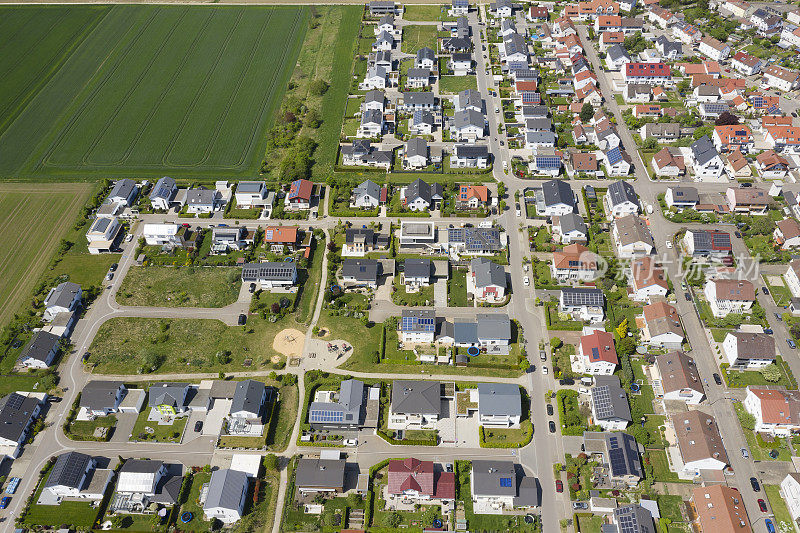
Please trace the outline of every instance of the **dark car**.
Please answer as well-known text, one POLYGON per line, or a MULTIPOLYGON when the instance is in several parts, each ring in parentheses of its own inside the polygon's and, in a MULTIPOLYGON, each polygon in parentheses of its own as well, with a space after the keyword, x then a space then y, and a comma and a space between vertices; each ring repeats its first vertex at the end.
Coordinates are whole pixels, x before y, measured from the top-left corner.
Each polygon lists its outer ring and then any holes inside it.
POLYGON ((774 313, 774 314, 776 318, 779 322, 783 320, 781 315, 779 314, 781 313, 774 313))
POLYGON ((794 341, 791 339, 786 339, 787 344, 788 344, 791 349, 796 349, 796 345, 794 341))
POLYGON ((238 325, 245 325, 247 320, 247 318, 245 314, 240 314, 238 318, 238 325))
POLYGON ((11 501, 11 497, 7 496, 0 499, 0 509, 6 509, 11 501))
POLYGON ((742 188, 750 188, 752 187, 752 183, 746 182, 745 183, 741 183, 739 187, 742 188))
POLYGON ((768 512, 768 510, 765 501, 762 499, 758 499, 758 503, 759 509, 763 512, 768 512))
POLYGON ((549 421, 548 425, 550 433, 555 433, 556 431, 556 426, 554 422, 553 421, 549 421))
POLYGON ((713 377, 714 381, 717 385, 722 385, 722 380, 719 374, 717 373, 713 373, 713 377))
POLYGON ((737 238, 741 238, 741 233, 739 231, 735 231, 735 235, 737 238))
POLYGON ((255 283, 250 283, 249 288, 249 293, 254 293, 256 289, 256 287, 255 283))
POLYGON ((559 380, 559 384, 563 386, 570 385, 574 385, 574 379, 570 378, 563 378, 559 380))
POLYGON ((547 413, 549 416, 553 416, 554 412, 554 408, 553 408, 552 404, 547 404, 547 413))
POLYGON ((761 287, 763 294, 768 295, 769 295, 769 291, 766 286, 763 286, 761 287))
POLYGON ((202 429, 203 425, 203 421, 199 420, 195 422, 194 428, 194 432, 200 432, 202 429))
POLYGON ((756 492, 760 492, 761 488, 757 478, 753 477, 750 478, 750 483, 753 491, 756 492))
POLYGON ((113 263, 110 267, 110 271, 114 272, 115 271, 116 271, 118 267, 118 263, 113 263))
POLYGON ((47 402, 52 403, 58 403, 62 401, 62 398, 53 396, 48 396, 47 398, 47 402))
POLYGON ((771 335, 775 332, 771 329, 767 328, 762 331, 766 334, 771 335))
POLYGON ((555 483, 556 487, 556 491, 559 493, 562 493, 563 491, 563 482, 560 480, 556 480, 555 483))
POLYGON ((692 297, 690 293, 688 292, 686 292, 685 295, 685 300, 688 301, 692 301, 692 297))

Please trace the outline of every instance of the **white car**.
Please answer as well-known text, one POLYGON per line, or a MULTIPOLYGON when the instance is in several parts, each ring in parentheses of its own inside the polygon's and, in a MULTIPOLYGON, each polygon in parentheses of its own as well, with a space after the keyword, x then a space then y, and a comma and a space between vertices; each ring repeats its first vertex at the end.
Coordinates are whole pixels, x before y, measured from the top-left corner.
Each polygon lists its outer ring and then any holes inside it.
POLYGON ((133 234, 129 233, 125 236, 125 242, 130 242, 133 238, 133 234))
POLYGON ((548 368, 546 366, 543 366, 541 367, 543 375, 547 375, 548 373, 548 368))
POLYGON ((530 284, 530 280, 528 276, 526 276, 523 278, 523 282, 525 286, 529 286, 530 284))
POLYGON ((672 249, 673 245, 671 241, 667 239, 666 244, 667 249, 672 249))
POLYGON ((356 439, 346 439, 343 443, 347 446, 357 446, 358 444, 358 440, 356 439))

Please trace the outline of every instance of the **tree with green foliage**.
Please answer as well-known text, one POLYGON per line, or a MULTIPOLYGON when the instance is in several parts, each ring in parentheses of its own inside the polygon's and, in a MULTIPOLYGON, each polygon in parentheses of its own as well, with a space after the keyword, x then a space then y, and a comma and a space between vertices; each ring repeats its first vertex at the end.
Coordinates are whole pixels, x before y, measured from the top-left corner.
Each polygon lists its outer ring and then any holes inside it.
POLYGON ((588 123, 593 118, 594 114, 594 108, 589 102, 585 102, 582 107, 579 116, 580 120, 584 123, 588 123))
POLYGON ((713 128, 710 126, 701 126, 696 129, 693 134, 693 138, 696 140, 704 136, 708 136, 710 137, 713 132, 713 128))
POLYGON ((756 421, 754 416, 742 408, 743 409, 736 410, 737 416, 741 424, 742 428, 753 431, 755 427, 756 421))
POLYGON ((329 85, 327 82, 321 79, 317 78, 312 81, 309 86, 309 90, 312 94, 316 96, 320 96, 327 92, 329 85))
POLYGON ((647 137, 642 144, 642 149, 647 150, 657 150, 659 146, 658 140, 654 137, 647 137))
POLYGON ((393 528, 397 528, 400 524, 402 522, 402 518, 398 512, 392 512, 384 517, 383 524, 386 527, 393 528))
POLYGON ((759 370, 766 381, 773 383, 777 383, 782 378, 782 373, 776 364, 773 363, 759 370))

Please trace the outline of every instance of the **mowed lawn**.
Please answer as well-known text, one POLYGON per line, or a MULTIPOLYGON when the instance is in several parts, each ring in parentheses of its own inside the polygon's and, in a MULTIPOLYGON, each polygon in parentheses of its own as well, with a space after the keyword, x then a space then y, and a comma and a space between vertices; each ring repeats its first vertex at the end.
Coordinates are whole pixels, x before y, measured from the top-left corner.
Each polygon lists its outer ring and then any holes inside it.
POLYGON ((241 283, 241 268, 233 267, 180 267, 152 266, 138 267, 134 266, 129 269, 117 295, 117 302, 123 305, 169 307, 193 307, 216 308, 223 307, 233 303, 237 300, 241 283))
POLYGON ((23 301, 30 296, 34 286, 48 265, 60 241, 72 227, 79 210, 84 204, 91 188, 90 184, 34 184, 0 183, 0 327, 4 326, 18 309, 23 301))
POLYGON ((427 46, 435 51, 438 49, 437 42, 438 38, 437 27, 433 25, 409 25, 404 27, 403 26, 401 47, 403 52, 407 53, 414 54, 421 48, 427 46))
POLYGON ((260 166, 266 146, 266 132, 281 101, 308 25, 309 9, 302 7, 220 6, 20 6, 0 8, 0 34, 4 52, 0 62, 0 176, 37 177, 164 176, 230 177, 254 174, 260 166))

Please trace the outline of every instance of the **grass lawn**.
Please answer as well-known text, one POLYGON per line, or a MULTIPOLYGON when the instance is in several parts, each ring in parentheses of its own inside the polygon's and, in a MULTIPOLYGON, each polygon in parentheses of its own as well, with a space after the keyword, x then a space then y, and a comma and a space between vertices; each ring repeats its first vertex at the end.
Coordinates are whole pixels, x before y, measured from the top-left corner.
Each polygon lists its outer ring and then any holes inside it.
POLYGON ((402 52, 411 54, 415 54, 421 48, 427 46, 435 51, 438 49, 437 44, 437 30, 436 26, 424 25, 410 25, 403 27, 402 36, 402 52))
POLYGON ((421 306, 433 304, 434 299, 434 285, 420 288, 417 292, 407 294, 405 286, 401 281, 401 277, 399 274, 394 276, 393 284, 394 286, 394 291, 392 294, 392 300, 395 304, 407 306, 421 306))
POLYGON ((421 22, 432 21, 438 21, 455 20, 455 17, 450 17, 447 13, 447 6, 435 4, 430 4, 426 5, 407 5, 404 7, 403 18, 404 20, 421 22))
POLYGON ((588 514, 576 514, 577 524, 577 531, 584 533, 600 533, 604 520, 603 516, 588 514))
POLYGON ((765 485, 763 487, 768 499, 770 508, 774 514, 774 518, 775 525, 778 531, 792 531, 793 528, 791 516, 784 500, 779 493, 780 489, 779 485, 765 485))
POLYGON ((683 482, 678 477, 677 473, 670 470, 667 458, 666 451, 662 449, 657 450, 653 449, 646 449, 645 460, 649 460, 653 468, 654 480, 664 482, 683 482))
POLYGON ((461 91, 469 89, 477 90, 477 83, 476 76, 472 75, 465 76, 442 76, 439 80, 439 89, 442 94, 455 94, 461 91))
POLYGON ((228 6, 210 9, 205 6, 94 6, 72 7, 3 7, 4 35, 13 36, 6 45, 7 57, 25 57, 27 61, 15 63, 4 70, 6 86, 0 97, 0 154, 0 175, 33 178, 149 177, 190 174, 194 177, 220 178, 255 174, 261 166, 267 143, 266 134, 291 74, 309 24, 310 9, 303 7, 228 6), (37 20, 36 29, 29 29, 31 19, 37 20))
POLYGON ((200 494, 203 484, 208 483, 211 477, 211 473, 197 472, 192 477, 191 485, 189 491, 186 501, 182 503, 180 511, 182 513, 187 511, 192 513, 194 517, 188 524, 181 524, 180 528, 184 531, 211 531, 211 521, 204 520, 204 515, 202 507, 199 502, 200 494))
MULTIPOLYGON (((95 429, 101 427, 112 428, 116 426, 117 420, 116 415, 109 415, 104 417, 99 417, 94 420, 78 421, 74 421, 70 424, 70 428, 69 432, 64 431, 68 437, 74 440, 94 440, 94 433, 95 429)), ((110 428, 107 432, 106 440, 110 439, 113 432, 110 428)))
POLYGON ((123 305, 146 306, 218 308, 234 303, 237 299, 241 286, 241 269, 237 267, 180 267, 152 266, 140 267, 134 266, 129 269, 117 295, 118 302, 123 305))
POLYGON ((719 342, 723 342, 728 333, 733 331, 732 329, 722 328, 710 328, 714 341, 719 342))
POLYGON ((569 319, 564 320, 560 320, 557 304, 555 305, 546 305, 546 313, 548 314, 547 329, 557 331, 561 330, 576 331, 581 331, 583 326, 582 322, 569 319))
POLYGON ((768 236, 762 235, 756 235, 752 236, 745 236, 744 241, 750 252, 753 257, 760 256, 762 262, 771 263, 785 263, 791 260, 791 253, 788 251, 776 249, 772 235, 768 236))
POLYGON ((661 516, 669 519, 674 522, 680 522, 684 521, 683 510, 686 507, 682 497, 678 495, 662 495, 658 494, 656 498, 661 516))
MULTIPOLYGON (((785 439, 776 438, 773 443, 766 443, 751 430, 742 426, 740 422, 741 429, 746 439, 751 456, 754 461, 791 461, 791 453, 788 447, 785 439), (778 455, 774 460, 769 454, 772 449, 778 450, 778 455)), ((745 410, 741 403, 737 402, 733 406, 738 418, 745 410)))
MULTIPOLYGON (((780 307, 788 306, 792 296, 791 292, 785 284, 781 275, 781 285, 767 285, 771 296, 776 305, 780 307)), ((772 276, 763 275, 764 282, 768 284, 768 279, 772 276)))
POLYGON ((469 272, 465 269, 452 269, 450 277, 447 282, 448 296, 448 306, 453 307, 472 307, 472 302, 466 291, 466 277, 469 272))
MULTIPOLYGON (((11 317, 17 312, 24 301, 28 300, 39 278, 46 270, 61 239, 65 237, 72 226, 80 209, 84 204, 91 189, 90 184, 50 184, 46 186, 39 184, 1 183, 0 188, 0 222, 4 229, 0 249, 0 291, 2 303, 0 307, 0 327, 5 326, 11 317)), ((4 116, 0 113, 0 135, 2 131, 4 116)), ((3 106, 4 96, 0 96, 0 110, 3 106)), ((3 144, 0 136, 0 151, 3 144)))
MULTIPOLYGON (((34 493, 32 499, 32 504, 27 508, 23 523, 27 526, 47 526, 60 527, 67 524, 73 528, 91 529, 98 514, 98 509, 92 507, 90 502, 76 501, 65 501, 58 505, 53 506, 36 504, 40 494, 49 475, 48 471, 34 493)), ((19 495, 15 497, 24 497, 24 495, 19 495)))
POLYGON ((284 328, 297 328, 296 322, 287 316, 273 323, 257 316, 250 316, 246 326, 228 326, 218 320, 187 319, 117 318, 105 322, 98 331, 89 350, 90 354, 88 362, 95 373, 134 374, 140 370, 157 373, 196 372, 228 372, 236 370, 255 369, 270 363, 272 357, 283 358, 272 347, 275 336, 284 328), (217 353, 230 351, 230 362, 219 358, 217 353))
POLYGON ((311 320, 311 316, 318 297, 322 274, 322 264, 326 245, 324 237, 314 241, 311 260, 305 272, 305 278, 303 281, 299 301, 296 305, 296 321, 303 323, 307 323, 311 320))
POLYGON ((494 447, 500 448, 515 447, 522 447, 532 440, 533 428, 530 420, 524 420, 517 429, 503 428, 484 428, 484 442, 481 443, 481 447, 491 448, 494 447))
POLYGON ((188 417, 176 418, 171 425, 161 425, 157 422, 148 422, 148 417, 150 409, 145 407, 139 415, 133 427, 131 441, 173 442, 180 442, 188 417), (145 428, 149 428, 153 431, 151 432, 145 428))
POLYGON ((796 383, 791 374, 791 370, 781 357, 777 355, 775 363, 782 372, 781 379, 777 382, 770 382, 765 379, 762 373, 757 370, 753 370, 737 371, 728 369, 727 364, 723 363, 720 367, 723 376, 728 386, 734 388, 744 388, 749 385, 758 386, 776 385, 788 388, 796 388, 796 383))

